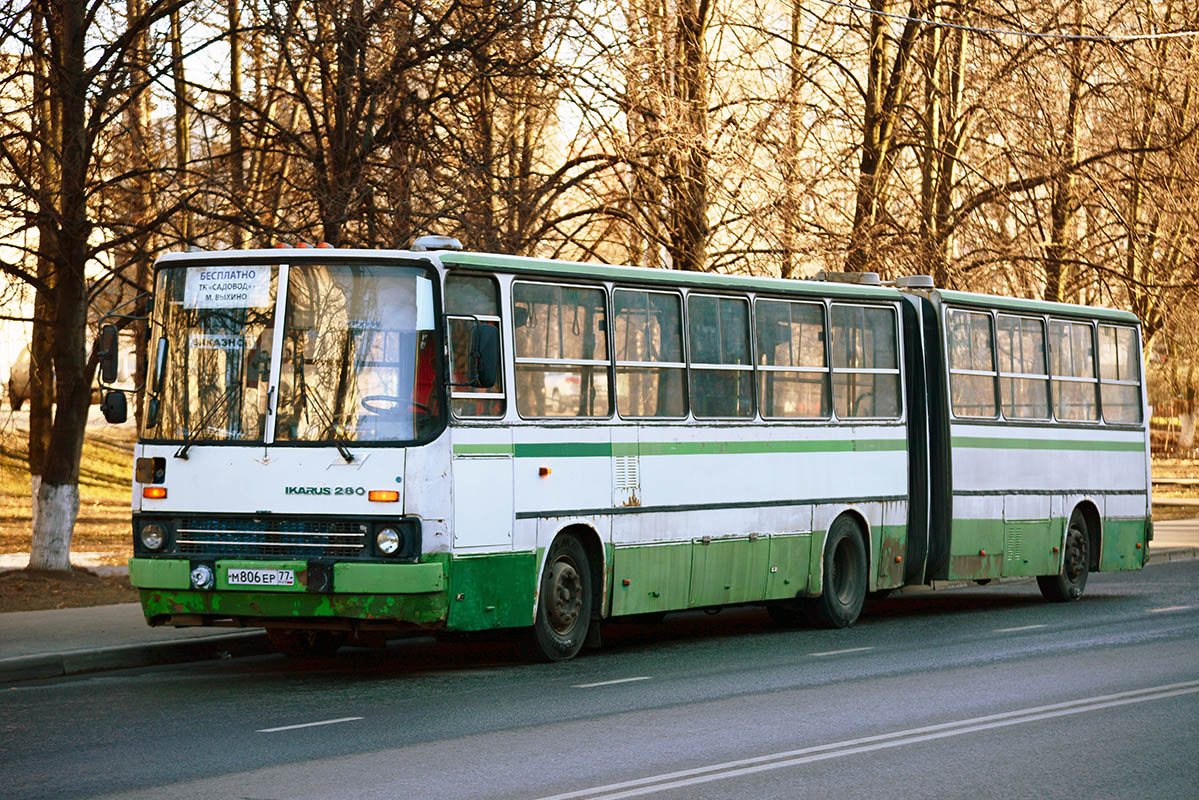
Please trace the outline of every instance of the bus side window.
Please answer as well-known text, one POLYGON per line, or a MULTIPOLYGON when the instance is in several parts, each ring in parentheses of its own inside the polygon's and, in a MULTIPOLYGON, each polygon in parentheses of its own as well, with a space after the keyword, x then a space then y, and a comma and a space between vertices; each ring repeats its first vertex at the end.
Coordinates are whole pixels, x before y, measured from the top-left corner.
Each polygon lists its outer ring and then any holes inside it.
POLYGON ((1046 357, 1044 321, 1040 318, 1022 317, 1001 313, 998 317, 998 347, 1001 403, 1004 416, 1009 419, 1049 419, 1049 382, 1046 357))
POLYGON ((1140 423, 1142 419, 1140 380, 1140 353, 1135 329, 1121 326, 1099 325, 1099 358, 1101 377, 1101 398, 1104 421, 1118 423, 1140 423))
POLYGON ((1092 339, 1092 327, 1091 323, 1060 320, 1050 320, 1050 369, 1052 376, 1053 405, 1056 418, 1060 420, 1077 421, 1097 421, 1099 417, 1097 397, 1097 377, 1092 339))
POLYGON ((824 306, 820 304, 759 299, 755 302, 758 355, 758 390, 759 406, 763 418, 827 418, 830 410, 828 371, 825 350, 824 306))
POLYGON ((834 303, 831 308, 830 338, 833 374, 833 404, 838 418, 898 418, 901 411, 896 322, 895 309, 887 307, 863 306, 834 303))
POLYGON ((500 308, 498 287, 493 277, 452 274, 446 277, 445 297, 447 320, 447 331, 450 341, 450 385, 451 409, 456 417, 502 417, 506 409, 502 367, 495 386, 485 388, 469 386, 469 351, 472 330, 476 324, 500 327, 500 308))
POLYGON ((607 339, 606 292, 598 288, 517 281, 513 285, 513 314, 517 323, 514 333, 516 399, 518 412, 525 418, 609 417, 611 413, 610 383, 610 364, 607 339))
POLYGON ((995 384, 994 339, 990 314, 952 309, 947 312, 947 330, 952 408, 954 416, 992 418, 997 416, 995 384))
POLYGON ((688 298, 688 338, 690 349, 690 390, 692 409, 696 417, 723 418, 746 418, 754 415, 752 382, 753 369, 750 351, 748 302, 743 298, 718 297, 692 294, 688 298))
POLYGON ((617 406, 623 417, 685 417, 687 404, 684 383, 685 365, 683 357, 681 300, 677 294, 625 289, 616 289, 613 293, 614 322, 613 335, 615 350, 617 406))

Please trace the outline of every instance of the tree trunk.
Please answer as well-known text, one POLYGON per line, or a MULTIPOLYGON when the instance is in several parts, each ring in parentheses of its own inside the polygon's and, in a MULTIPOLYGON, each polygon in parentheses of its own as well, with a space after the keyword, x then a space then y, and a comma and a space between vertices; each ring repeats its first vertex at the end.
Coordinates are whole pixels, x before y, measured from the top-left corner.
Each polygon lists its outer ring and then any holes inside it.
POLYGON ((1193 410, 1179 413, 1180 427, 1178 445, 1179 450, 1184 452, 1192 450, 1194 446, 1196 427, 1196 416, 1193 410))
POLYGON ((88 176, 92 153, 87 130, 87 74, 84 60, 86 40, 86 6, 84 0, 67 0, 56 6, 58 12, 53 21, 57 35, 55 105, 62 135, 61 164, 58 187, 59 219, 50 243, 57 260, 52 302, 54 334, 53 355, 57 402, 40 483, 32 497, 34 524, 32 534, 30 568, 69 571, 69 547, 78 510, 78 478, 94 366, 87 362, 85 344, 88 300, 85 273, 92 227, 87 214, 88 176))

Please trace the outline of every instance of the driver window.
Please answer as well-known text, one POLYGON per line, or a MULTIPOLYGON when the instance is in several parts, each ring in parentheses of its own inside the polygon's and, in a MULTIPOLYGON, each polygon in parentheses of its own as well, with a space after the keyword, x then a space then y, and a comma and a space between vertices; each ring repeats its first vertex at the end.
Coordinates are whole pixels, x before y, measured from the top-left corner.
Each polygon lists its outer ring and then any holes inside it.
POLYGON ((498 285, 492 277, 452 274, 446 277, 445 299, 447 314, 447 328, 450 339, 450 383, 451 408, 455 417, 502 417, 507 409, 501 368, 495 387, 470 387, 469 356, 471 333, 476 324, 500 327, 500 311, 498 285))

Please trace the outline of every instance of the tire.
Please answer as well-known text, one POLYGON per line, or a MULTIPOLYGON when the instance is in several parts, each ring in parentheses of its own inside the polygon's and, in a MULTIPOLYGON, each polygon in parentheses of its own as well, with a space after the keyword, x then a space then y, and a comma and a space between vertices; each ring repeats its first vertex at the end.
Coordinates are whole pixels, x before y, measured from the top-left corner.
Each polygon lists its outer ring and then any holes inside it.
POLYGON ((1085 523, 1077 514, 1071 520, 1067 531, 1061 571, 1056 575, 1038 576, 1037 581, 1041 592, 1045 599, 1054 602, 1069 602, 1079 599, 1082 595, 1087 582, 1089 567, 1089 539, 1085 523))
POLYGON ((346 633, 341 631, 313 629, 267 628, 267 636, 271 643, 278 651, 287 656, 301 658, 333 656, 346 641, 346 633))
POLYGON ((867 561, 865 547, 857 524, 850 517, 842 517, 834 522, 826 539, 823 560, 823 591, 819 597, 806 600, 804 605, 808 622, 814 626, 826 628, 845 628, 854 624, 861 612, 867 591, 867 561))
POLYGON ((534 625, 527 637, 526 646, 522 649, 530 660, 550 662, 570 659, 578 653, 586 640, 592 613, 592 586, 590 566, 586 552, 581 542, 571 534, 558 537, 550 548, 540 582, 539 601, 534 625))

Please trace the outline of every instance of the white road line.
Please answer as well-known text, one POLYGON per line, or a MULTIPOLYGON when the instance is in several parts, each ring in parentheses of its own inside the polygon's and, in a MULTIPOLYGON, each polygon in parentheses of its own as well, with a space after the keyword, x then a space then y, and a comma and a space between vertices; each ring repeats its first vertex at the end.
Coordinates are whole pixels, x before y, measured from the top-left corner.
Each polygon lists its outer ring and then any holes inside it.
POLYGON ((995 629, 992 632, 1017 632, 1047 627, 1047 624, 1032 624, 1032 625, 995 629))
POLYGON ((650 676, 639 676, 606 681, 574 685, 570 688, 591 688, 639 681, 648 680, 650 676))
POLYGON ((846 654, 850 653, 866 651, 874 649, 873 647, 859 647, 840 650, 820 652, 810 653, 809 656, 814 657, 823 657, 846 654))
POLYGON ((1189 605, 1182 605, 1180 606, 1174 606, 1151 609, 1147 610, 1147 613, 1159 613, 1185 610, 1192 607, 1189 605))
POLYGON ((256 732, 263 733, 270 733, 311 727, 328 725, 360 720, 364 717, 356 716, 300 724, 270 728, 257 730, 256 732))
POLYGON ((1029 708, 895 732, 727 762, 549 796, 540 800, 571 800, 575 798, 594 800, 610 800, 638 796, 807 763, 1002 727, 1199 692, 1199 680, 1183 682, 1029 708))

